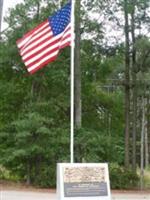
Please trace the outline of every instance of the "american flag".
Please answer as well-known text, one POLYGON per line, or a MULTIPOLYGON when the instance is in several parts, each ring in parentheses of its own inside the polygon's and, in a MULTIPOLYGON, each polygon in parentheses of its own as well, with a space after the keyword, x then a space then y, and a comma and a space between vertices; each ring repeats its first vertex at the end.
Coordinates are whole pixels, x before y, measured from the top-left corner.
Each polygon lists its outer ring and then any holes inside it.
POLYGON ((71 43, 71 3, 69 2, 63 7, 59 10, 51 17, 50 17, 45 21, 29 32, 25 34, 22 38, 17 41, 17 45, 19 49, 20 54, 24 63, 26 66, 29 73, 32 74, 57 58, 59 51, 63 48, 70 45, 71 43))

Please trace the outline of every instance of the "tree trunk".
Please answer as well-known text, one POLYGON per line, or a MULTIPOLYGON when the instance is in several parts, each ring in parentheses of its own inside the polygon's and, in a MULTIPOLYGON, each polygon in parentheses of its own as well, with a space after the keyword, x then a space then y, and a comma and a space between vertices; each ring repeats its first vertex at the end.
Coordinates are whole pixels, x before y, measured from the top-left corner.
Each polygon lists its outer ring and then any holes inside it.
POLYGON ((149 158, 148 145, 148 138, 147 125, 145 127, 145 168, 148 168, 149 164, 149 158))
POLYGON ((147 164, 150 164, 150 155, 149 157, 150 153, 150 86, 149 89, 147 101, 147 108, 148 106, 147 111, 147 127, 148 141, 148 154, 149 158, 148 161, 149 163, 147 164))
POLYGON ((75 40, 75 70, 74 68, 75 76, 75 98, 74 102, 75 106, 75 127, 77 128, 81 128, 81 75, 80 58, 80 26, 80 13, 81 1, 79 0, 74 4, 76 5, 75 8, 76 14, 75 19, 76 17, 75 24, 75 35, 76 33, 75 40))
POLYGON ((148 107, 149 103, 148 105, 149 99, 148 101, 148 97, 147 95, 146 102, 146 113, 145 111, 146 115, 146 119, 145 122, 146 120, 145 129, 145 167, 147 168, 149 165, 149 144, 148 129, 148 107))
POLYGON ((28 160, 27 163, 27 175, 26 184, 29 185, 31 184, 31 167, 30 160, 28 160))
POLYGON ((40 8, 40 2, 37 2, 37 10, 36 19, 39 20, 40 8))
POLYGON ((141 157, 140 155, 141 159, 141 162, 140 167, 141 165, 140 169, 141 167, 140 178, 140 186, 142 191, 144 184, 143 180, 144 178, 144 135, 145 135, 144 133, 145 129, 144 131, 145 127, 145 101, 143 96, 142 101, 142 123, 141 138, 141 155, 140 153, 141 157))
POLYGON ((132 169, 135 173, 136 169, 136 136, 137 138, 136 133, 137 117, 137 94, 136 79, 136 57, 135 40, 135 17, 134 19, 135 11, 135 2, 136 1, 132 0, 132 4, 131 21, 131 28, 132 44, 132 73, 133 89, 132 87, 133 95, 133 107, 132 124, 132 169))
POLYGON ((128 1, 126 0, 124 0, 124 5, 125 29, 125 166, 128 167, 129 167, 129 132, 130 124, 129 126, 130 120, 129 118, 130 114, 130 75, 129 71, 130 67, 129 64, 130 66, 129 43, 129 30, 128 7, 128 1))

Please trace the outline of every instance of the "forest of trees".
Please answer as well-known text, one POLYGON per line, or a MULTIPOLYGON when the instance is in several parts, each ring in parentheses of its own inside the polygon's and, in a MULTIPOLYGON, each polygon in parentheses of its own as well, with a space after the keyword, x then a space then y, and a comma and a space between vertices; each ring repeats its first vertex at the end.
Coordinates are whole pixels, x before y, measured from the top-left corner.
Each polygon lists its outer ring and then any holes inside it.
MULTIPOLYGON (((112 188, 126 188, 143 186, 143 181, 144 170, 150 168, 150 4, 149 0, 95 0, 91 1, 85 0, 76 0, 76 17, 75 30, 76 34, 75 63, 75 139, 75 162, 109 162, 111 184, 112 188)), ((5 19, 8 25, 7 29, 1 32, 0 43, 0 92, 1 96, 0 101, 0 178, 8 178, 23 181, 29 184, 38 185, 44 187, 56 186, 56 164, 59 162, 70 162, 70 156, 70 47, 63 49, 56 61, 48 65, 33 75, 28 74, 19 54, 16 44, 16 40, 20 38, 27 32, 51 15, 58 9, 60 1, 56 0, 51 1, 47 0, 24 0, 24 2, 11 9, 5 19)), ((68 0, 62 0, 60 4, 64 5, 68 0)))

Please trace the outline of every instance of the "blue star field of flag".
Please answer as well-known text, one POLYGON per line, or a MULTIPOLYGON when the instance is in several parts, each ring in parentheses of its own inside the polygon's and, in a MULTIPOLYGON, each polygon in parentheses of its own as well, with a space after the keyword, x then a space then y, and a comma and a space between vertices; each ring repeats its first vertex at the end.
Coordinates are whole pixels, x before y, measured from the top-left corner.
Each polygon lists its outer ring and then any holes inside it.
POLYGON ((70 2, 67 4, 55 13, 53 16, 49 17, 49 21, 51 28, 53 32, 53 36, 54 34, 55 36, 59 34, 65 30, 66 26, 70 23, 71 19, 71 4, 70 2))

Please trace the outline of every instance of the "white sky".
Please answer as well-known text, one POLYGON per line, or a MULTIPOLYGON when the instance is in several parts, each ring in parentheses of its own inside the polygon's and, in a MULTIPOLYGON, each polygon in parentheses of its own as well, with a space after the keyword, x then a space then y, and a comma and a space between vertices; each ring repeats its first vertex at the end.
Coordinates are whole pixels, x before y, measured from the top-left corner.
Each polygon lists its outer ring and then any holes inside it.
MULTIPOLYGON (((7 15, 8 13, 8 8, 12 8, 15 7, 16 4, 23 2, 23 0, 2 0, 4 1, 3 10, 3 17, 7 15)), ((2 20, 2 29, 3 31, 6 27, 7 29, 7 24, 3 22, 5 21, 2 20)), ((111 36, 112 33, 114 36, 114 32, 113 34, 111 30, 113 29, 109 30, 107 30, 108 34, 109 32, 111 36)), ((109 26, 105 28, 107 28, 107 29, 111 27, 109 26)), ((149 32, 148 35, 150 34, 149 32)))
MULTIPOLYGON (((16 7, 14 6, 17 4, 23 2, 23 0, 4 0, 3 11, 3 17, 7 14, 8 10, 8 8, 16 7)), ((7 26, 2 19, 2 30, 4 30, 7 26)))

